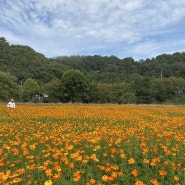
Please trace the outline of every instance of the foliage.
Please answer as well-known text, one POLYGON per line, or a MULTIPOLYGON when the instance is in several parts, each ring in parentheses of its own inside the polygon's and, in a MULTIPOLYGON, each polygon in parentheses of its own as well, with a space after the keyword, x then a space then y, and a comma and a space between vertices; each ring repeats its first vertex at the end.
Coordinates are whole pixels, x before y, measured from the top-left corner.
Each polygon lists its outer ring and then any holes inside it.
POLYGON ((68 68, 62 65, 63 64, 58 64, 58 62, 54 62, 52 59, 48 59, 44 57, 45 56, 41 54, 36 52, 31 48, 27 46, 15 45, 9 45, 4 38, 0 38, 0 62, 1 70, 6 72, 10 72, 12 74, 17 77, 17 81, 19 84, 21 80, 24 81, 29 78, 35 79, 40 83, 45 83, 51 81, 54 77, 58 77, 59 78, 62 74, 62 72, 68 68))
POLYGON ((52 102, 56 103, 61 101, 61 81, 59 79, 55 79, 47 83, 42 86, 41 90, 43 94, 47 94, 48 95, 48 99, 47 102, 52 102))
POLYGON ((122 59, 120 59, 114 56, 107 57, 107 56, 104 57, 96 55, 92 56, 83 56, 61 57, 55 58, 55 62, 56 61, 64 65, 68 65, 70 68, 77 69, 81 71, 86 75, 89 80, 104 83, 116 83, 124 81, 130 82, 138 78, 139 76, 153 78, 157 78, 161 77, 161 72, 163 78, 168 78, 173 76, 176 77, 184 77, 185 63, 185 53, 183 52, 181 53, 175 53, 171 55, 164 54, 160 55, 155 58, 137 61, 134 61, 131 57, 122 59))
MULTIPOLYGON (((163 103, 170 100, 174 99, 175 100, 180 95, 184 93, 185 89, 184 90, 185 84, 185 79, 181 78, 177 78, 171 77, 171 78, 153 79, 151 82, 151 87, 153 99, 154 99, 158 102, 163 103)), ((183 102, 185 101, 181 101, 181 104, 185 103, 183 102)))
POLYGON ((31 101, 32 99, 35 100, 35 96, 40 94, 40 88, 37 82, 34 80, 30 78, 28 79, 24 82, 22 89, 23 87, 23 98, 22 96, 23 101, 31 101))
POLYGON ((141 77, 139 79, 138 77, 135 81, 134 86, 135 91, 135 95, 137 98, 137 103, 142 104, 140 103, 148 104, 152 102, 151 94, 152 96, 151 89, 151 82, 149 78, 145 78, 141 77))
POLYGON ((41 54, 36 52, 31 48, 27 46, 15 45, 10 45, 7 43, 5 38, 0 38, 0 60, 1 70, 6 72, 10 72, 15 76, 16 76, 19 83, 22 79, 24 81, 29 78, 32 78, 38 81, 39 84, 48 82, 56 78, 60 78, 64 71, 71 69, 75 69, 79 70, 84 73, 89 80, 92 81, 104 83, 116 83, 124 81, 130 82, 134 80, 139 76, 154 78, 159 78, 162 71, 163 78, 174 77, 184 77, 185 63, 185 53, 175 53, 171 55, 167 54, 160 55, 155 58, 143 60, 135 61, 131 57, 120 59, 114 56, 109 57, 96 55, 92 56, 80 56, 58 57, 51 59, 46 58, 41 54))
POLYGON ((16 81, 16 77, 8 73, 0 71, 0 101, 9 101, 9 99, 13 97, 14 99, 18 101, 20 97, 21 91, 20 92, 20 88, 17 84, 16 81))
POLYGON ((83 73, 78 70, 68 69, 70 70, 65 71, 63 75, 62 76, 61 82, 62 84, 62 95, 63 101, 68 102, 68 101, 75 102, 80 102, 82 101, 84 96, 88 89, 88 83, 87 79, 83 73))
MULTIPOLYGON (((185 93, 185 87, 184 83, 185 73, 185 53, 163 54, 151 59, 135 61, 131 57, 120 59, 114 56, 109 57, 96 55, 92 56, 63 56, 50 59, 41 54, 36 52, 31 48, 27 46, 15 45, 9 45, 5 38, 1 37, 0 40, 0 62, 1 70, 14 76, 17 78, 16 82, 20 85, 29 78, 36 80, 40 86, 45 87, 41 93, 43 94, 45 90, 50 94, 49 101, 52 102, 62 102, 76 101, 86 103, 92 102, 95 103, 127 103, 124 99, 125 93, 133 93, 133 103, 134 101, 134 96, 137 98, 136 103, 164 103, 168 102, 175 103, 178 98, 178 103, 184 104, 183 99, 179 98, 178 93, 185 93), (72 87, 61 87, 58 83, 64 73, 69 69, 78 70, 84 74, 86 79, 86 87, 75 89, 72 87), (84 91, 81 95, 79 91, 84 91), (56 88, 54 85, 56 82, 56 88)), ((24 89, 24 97, 27 101, 31 98, 28 91, 24 89)), ((11 92, 7 92, 6 98, 8 97, 11 92)))
POLYGON ((121 104, 136 104, 137 102, 137 98, 134 93, 130 92, 128 92, 126 93, 121 96, 120 97, 118 103, 121 104))

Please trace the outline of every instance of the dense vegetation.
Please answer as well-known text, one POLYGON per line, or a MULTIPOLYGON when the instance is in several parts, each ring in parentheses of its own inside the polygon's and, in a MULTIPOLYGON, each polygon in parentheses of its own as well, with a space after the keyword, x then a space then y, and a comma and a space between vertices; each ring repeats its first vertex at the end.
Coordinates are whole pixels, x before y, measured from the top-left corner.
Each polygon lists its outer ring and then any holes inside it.
MULTIPOLYGON (((41 100, 34 97, 37 95, 39 99, 43 94, 47 94, 49 98, 47 101, 54 102, 63 102, 74 101, 90 103, 90 102, 97 103, 176 103, 180 104, 184 103, 185 97, 184 93, 185 81, 185 53, 164 54, 151 59, 142 60, 136 61, 131 57, 120 59, 114 56, 69 56, 58 57, 50 59, 41 54, 36 52, 31 48, 27 46, 15 45, 10 45, 3 36, 0 40, 0 71, 7 73, 7 80, 12 75, 14 80, 12 82, 16 82, 19 87, 19 91, 16 96, 15 93, 8 93, 8 96, 4 96, 0 95, 0 101, 6 101, 11 96, 18 97, 16 101, 39 101, 41 100), (64 89, 63 84, 66 84, 62 78, 64 73, 72 68, 75 74, 83 73, 85 77, 83 83, 79 77, 74 88, 75 90, 70 89, 67 92, 66 88, 72 88, 70 85, 64 89), (28 89, 29 83, 25 87, 24 83, 29 79, 33 80, 39 86, 39 90, 28 89), (78 98, 71 97, 68 93, 73 91, 73 94, 79 94, 79 88, 75 87, 79 85, 80 86, 86 87, 78 98)), ((0 91, 5 87, 9 87, 6 82, 1 82, 0 91)), ((0 80, 2 75, 6 75, 1 73, 0 74, 0 80)), ((71 73, 69 76, 73 76, 71 73)))

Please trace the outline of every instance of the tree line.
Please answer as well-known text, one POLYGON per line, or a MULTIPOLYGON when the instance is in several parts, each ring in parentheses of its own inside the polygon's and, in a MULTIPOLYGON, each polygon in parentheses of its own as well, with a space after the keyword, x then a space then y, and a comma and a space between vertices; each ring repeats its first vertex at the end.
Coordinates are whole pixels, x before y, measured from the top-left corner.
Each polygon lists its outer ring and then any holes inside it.
POLYGON ((96 55, 92 56, 74 56, 66 57, 66 56, 49 59, 43 55, 34 51, 33 49, 27 46, 15 45, 9 45, 5 38, 0 38, 0 63, 1 67, 0 72, 0 101, 8 101, 9 98, 14 97, 17 101, 24 102, 61 102, 104 103, 143 103, 147 104, 154 103, 163 103, 184 104, 185 96, 184 94, 185 90, 185 53, 164 54, 151 59, 135 61, 130 57, 124 59, 120 59, 114 56, 104 57, 96 55))

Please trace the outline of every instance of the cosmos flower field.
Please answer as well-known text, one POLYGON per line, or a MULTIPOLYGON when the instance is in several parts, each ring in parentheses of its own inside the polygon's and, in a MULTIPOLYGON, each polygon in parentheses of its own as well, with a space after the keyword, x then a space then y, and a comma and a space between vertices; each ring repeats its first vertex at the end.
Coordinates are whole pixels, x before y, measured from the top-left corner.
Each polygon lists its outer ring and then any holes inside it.
POLYGON ((37 105, 18 105, 14 110, 8 109, 1 103, 0 108, 0 184, 5 185, 15 184, 28 185, 93 185, 178 185, 185 185, 185 107, 181 106, 145 106, 123 105, 37 105))

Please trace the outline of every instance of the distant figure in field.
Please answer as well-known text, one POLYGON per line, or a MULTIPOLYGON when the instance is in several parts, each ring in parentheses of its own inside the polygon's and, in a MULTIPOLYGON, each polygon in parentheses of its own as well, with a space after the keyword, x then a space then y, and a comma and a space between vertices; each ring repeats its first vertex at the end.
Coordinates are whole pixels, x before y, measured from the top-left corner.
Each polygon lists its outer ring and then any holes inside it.
POLYGON ((15 104, 14 99, 10 99, 10 100, 7 105, 8 108, 15 108, 15 104))

